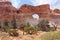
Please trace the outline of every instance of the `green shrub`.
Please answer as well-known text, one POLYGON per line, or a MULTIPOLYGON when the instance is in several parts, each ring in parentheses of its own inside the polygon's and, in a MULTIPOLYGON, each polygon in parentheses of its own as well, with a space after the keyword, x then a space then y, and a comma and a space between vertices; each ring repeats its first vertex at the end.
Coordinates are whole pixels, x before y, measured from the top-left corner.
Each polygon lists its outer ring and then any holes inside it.
POLYGON ((19 35, 17 31, 18 30, 12 29, 14 30, 11 30, 8 32, 10 36, 18 36, 19 35))
POLYGON ((32 34, 33 34, 37 33, 37 29, 34 27, 30 27, 30 29, 29 29, 31 33, 32 34))
POLYGON ((26 24, 20 24, 20 25, 19 29, 22 30, 24 30, 24 27, 26 27, 26 24))
POLYGON ((31 35, 37 32, 35 28, 36 27, 25 27, 24 30, 26 33, 31 35))
POLYGON ((32 26, 28 23, 26 24, 21 24, 20 27, 20 31, 22 28, 23 32, 24 30, 23 35, 25 31, 27 34, 31 34, 31 35, 37 32, 37 27, 36 26, 30 27, 32 26))
POLYGON ((49 32, 42 35, 40 37, 41 40, 60 40, 60 31, 55 31, 53 32, 49 32))

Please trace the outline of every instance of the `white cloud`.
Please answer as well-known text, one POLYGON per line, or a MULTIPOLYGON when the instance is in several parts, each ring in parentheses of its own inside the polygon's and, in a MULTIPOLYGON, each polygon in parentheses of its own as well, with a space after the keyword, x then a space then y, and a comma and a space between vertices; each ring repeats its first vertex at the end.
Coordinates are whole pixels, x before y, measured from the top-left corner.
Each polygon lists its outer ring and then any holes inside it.
POLYGON ((60 4, 58 4, 54 6, 53 6, 52 10, 53 9, 57 8, 60 9, 60 4))
MULTIPOLYGON (((31 3, 32 1, 32 5, 36 6, 44 4, 50 4, 51 6, 51 8, 60 8, 59 4, 60 6, 60 3, 56 5, 56 1, 58 3, 60 1, 56 0, 30 0, 31 3)), ((22 0, 8 0, 11 1, 13 6, 17 8, 20 7, 18 6, 22 4, 20 4, 22 0)), ((27 1, 29 0, 25 0, 27 1)), ((23 2, 24 4, 24 1, 23 2)))
POLYGON ((33 5, 35 6, 43 4, 50 4, 50 5, 54 4, 57 0, 29 0, 32 1, 33 5))
POLYGON ((19 4, 21 1, 22 0, 8 0, 13 3, 12 4, 12 5, 17 8, 18 8, 19 4))

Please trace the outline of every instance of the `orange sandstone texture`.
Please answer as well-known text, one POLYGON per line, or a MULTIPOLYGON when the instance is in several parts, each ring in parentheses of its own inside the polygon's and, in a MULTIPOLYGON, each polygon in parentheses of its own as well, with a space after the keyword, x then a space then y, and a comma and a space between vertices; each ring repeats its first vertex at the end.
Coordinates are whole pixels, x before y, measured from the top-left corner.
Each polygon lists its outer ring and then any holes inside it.
MULTIPOLYGON (((34 14, 38 14, 39 16, 39 18, 45 18, 49 19, 52 18, 57 18, 55 16, 56 16, 58 15, 54 15, 54 17, 53 16, 53 14, 58 13, 60 13, 60 10, 58 9, 52 10, 51 11, 50 6, 51 5, 47 4, 36 6, 34 6, 26 4, 22 5, 19 9, 16 9, 15 6, 14 8, 10 2, 6 1, 7 2, 0 2, 0 21, 3 21, 4 19, 8 19, 10 22, 13 18, 14 15, 18 22, 19 21, 25 21, 25 18, 28 18, 33 19, 32 15, 34 14)), ((59 16, 60 18, 60 15, 59 16)))

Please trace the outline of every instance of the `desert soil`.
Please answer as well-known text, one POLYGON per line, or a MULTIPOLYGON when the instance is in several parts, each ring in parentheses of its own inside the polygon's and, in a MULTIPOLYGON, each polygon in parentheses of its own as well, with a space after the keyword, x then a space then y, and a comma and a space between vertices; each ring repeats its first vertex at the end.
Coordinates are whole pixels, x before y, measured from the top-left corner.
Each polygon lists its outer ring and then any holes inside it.
POLYGON ((23 35, 23 32, 19 30, 18 29, 19 35, 18 37, 14 37, 10 36, 6 33, 2 32, 0 32, 0 40, 40 40, 40 36, 44 34, 45 33, 47 32, 44 32, 40 31, 36 34, 32 35, 26 34, 28 35, 23 35))

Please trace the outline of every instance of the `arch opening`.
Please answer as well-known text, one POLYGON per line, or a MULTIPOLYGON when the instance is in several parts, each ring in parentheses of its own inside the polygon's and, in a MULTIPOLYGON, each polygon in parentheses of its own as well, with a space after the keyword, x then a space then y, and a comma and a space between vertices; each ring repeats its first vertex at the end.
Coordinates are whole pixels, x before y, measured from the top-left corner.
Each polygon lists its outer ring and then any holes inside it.
POLYGON ((35 19, 39 19, 39 15, 38 14, 34 14, 31 16, 35 19))

